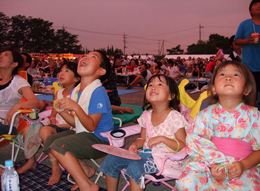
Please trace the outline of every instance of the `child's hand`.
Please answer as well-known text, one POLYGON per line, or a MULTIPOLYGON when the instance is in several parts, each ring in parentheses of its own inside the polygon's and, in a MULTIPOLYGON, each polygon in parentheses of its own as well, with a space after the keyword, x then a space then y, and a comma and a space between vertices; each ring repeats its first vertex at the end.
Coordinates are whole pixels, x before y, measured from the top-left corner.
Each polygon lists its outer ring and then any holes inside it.
POLYGON ((225 169, 222 169, 218 171, 216 168, 220 165, 215 164, 215 165, 212 166, 210 170, 211 172, 212 177, 217 180, 222 180, 226 179, 227 175, 225 172, 225 169))
POLYGON ((11 123, 12 116, 13 116, 16 111, 20 109, 20 106, 18 102, 16 105, 15 103, 11 109, 10 109, 6 115, 4 123, 6 125, 10 125, 11 123))
POLYGON ((158 136, 150 138, 147 144, 147 146, 151 148, 156 145, 162 142, 162 137, 164 136, 158 136))
POLYGON ((237 162, 232 163, 236 166, 230 166, 228 170, 228 176, 229 180, 232 180, 233 178, 240 177, 242 174, 244 170, 244 169, 243 165, 241 161, 237 162))
POLYGON ((135 153, 138 153, 138 148, 135 142, 131 144, 128 150, 135 153))
MULTIPOLYGON (((73 111, 78 107, 78 104, 73 100, 69 98, 64 98, 57 100, 56 106, 57 104, 59 108, 59 109, 73 111)), ((58 110, 57 112, 59 112, 58 110)))

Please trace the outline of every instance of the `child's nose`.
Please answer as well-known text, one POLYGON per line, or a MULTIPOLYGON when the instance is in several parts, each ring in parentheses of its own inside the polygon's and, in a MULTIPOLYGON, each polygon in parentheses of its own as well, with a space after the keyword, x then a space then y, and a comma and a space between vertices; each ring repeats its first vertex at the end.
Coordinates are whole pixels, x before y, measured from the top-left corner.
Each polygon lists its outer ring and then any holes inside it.
POLYGON ((231 81, 233 79, 230 77, 226 77, 226 81, 231 81))

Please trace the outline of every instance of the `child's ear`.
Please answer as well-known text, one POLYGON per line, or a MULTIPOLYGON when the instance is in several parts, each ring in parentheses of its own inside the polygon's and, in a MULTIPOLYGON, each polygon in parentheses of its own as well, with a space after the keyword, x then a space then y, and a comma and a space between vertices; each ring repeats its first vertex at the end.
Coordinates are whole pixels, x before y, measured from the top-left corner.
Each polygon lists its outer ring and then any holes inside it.
POLYGON ((216 86, 212 85, 211 90, 213 94, 213 95, 217 94, 216 89, 215 91, 215 87, 216 86))
POLYGON ((174 99, 175 98, 175 94, 171 95, 172 94, 169 94, 168 99, 170 101, 174 99))
POLYGON ((100 67, 97 71, 96 73, 100 76, 102 76, 106 74, 106 70, 105 69, 100 67))
POLYGON ((80 78, 78 77, 74 77, 74 82, 76 83, 80 81, 80 78))
POLYGON ((252 86, 247 86, 249 87, 245 87, 244 94, 244 95, 248 96, 252 89, 252 86))

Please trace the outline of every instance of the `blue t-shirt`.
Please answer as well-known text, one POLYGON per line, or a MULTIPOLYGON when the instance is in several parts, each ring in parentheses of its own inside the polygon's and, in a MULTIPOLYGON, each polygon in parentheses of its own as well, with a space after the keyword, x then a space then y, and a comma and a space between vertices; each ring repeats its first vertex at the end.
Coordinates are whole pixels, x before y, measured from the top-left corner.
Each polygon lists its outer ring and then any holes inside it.
MULTIPOLYGON (((88 111, 89 111, 89 115, 91 114, 95 114, 102 113, 102 116, 100 121, 95 131, 93 132, 95 136, 99 138, 108 142, 108 139, 101 136, 99 133, 113 130, 114 128, 113 118, 111 105, 106 90, 103 86, 101 86, 96 89, 93 92, 90 99, 88 111)), ((79 92, 78 101, 80 97, 82 92, 79 92)))
MULTIPOLYGON (((259 72, 260 70, 260 44, 258 43, 254 43, 256 44, 249 44, 242 46, 242 63, 244 63, 251 71, 255 72, 259 72)), ((242 22, 241 22, 239 26, 235 37, 234 40, 239 39, 246 39, 250 38, 251 34, 255 32, 260 33, 260 25, 255 24, 252 20, 253 19, 248 19, 242 22)))

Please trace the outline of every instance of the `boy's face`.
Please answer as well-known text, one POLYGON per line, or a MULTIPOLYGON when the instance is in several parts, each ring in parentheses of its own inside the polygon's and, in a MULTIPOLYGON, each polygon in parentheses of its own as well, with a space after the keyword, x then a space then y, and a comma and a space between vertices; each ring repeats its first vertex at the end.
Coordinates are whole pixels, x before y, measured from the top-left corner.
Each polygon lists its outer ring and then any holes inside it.
POLYGON ((250 13, 252 15, 256 15, 260 14, 260 2, 257 2, 253 4, 251 8, 250 13))
POLYGON ((86 55, 86 56, 79 60, 77 71, 80 76, 86 76, 99 75, 101 76, 99 72, 101 70, 106 70, 102 68, 101 69, 100 65, 102 61, 101 54, 98 52, 91 52, 86 55))

